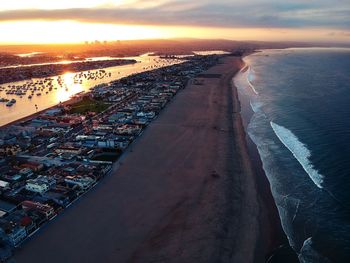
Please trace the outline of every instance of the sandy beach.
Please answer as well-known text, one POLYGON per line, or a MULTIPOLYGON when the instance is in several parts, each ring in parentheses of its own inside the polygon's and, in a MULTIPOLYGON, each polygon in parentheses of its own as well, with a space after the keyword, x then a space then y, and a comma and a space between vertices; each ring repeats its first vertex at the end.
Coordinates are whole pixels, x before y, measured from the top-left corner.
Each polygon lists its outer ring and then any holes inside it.
POLYGON ((240 112, 240 106, 236 90, 231 84, 233 75, 244 65, 240 57, 226 57, 222 62, 197 78, 199 85, 189 84, 187 88, 180 92, 159 116, 133 144, 115 165, 112 173, 76 203, 42 229, 19 249, 12 260, 16 262, 143 262, 264 262, 272 250, 284 240, 266 179, 258 179, 258 174, 250 158, 240 112))

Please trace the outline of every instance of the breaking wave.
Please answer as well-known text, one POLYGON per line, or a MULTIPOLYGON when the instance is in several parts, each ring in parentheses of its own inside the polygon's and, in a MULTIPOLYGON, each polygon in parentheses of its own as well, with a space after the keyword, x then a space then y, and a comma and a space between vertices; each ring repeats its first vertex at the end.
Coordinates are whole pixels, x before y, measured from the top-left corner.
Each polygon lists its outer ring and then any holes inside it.
POLYGON ((254 81, 254 76, 252 72, 251 67, 249 67, 247 77, 247 82, 249 86, 256 95, 260 94, 257 92, 259 91, 257 91, 252 83, 253 79, 254 81))
POLYGON ((302 263, 318 262, 319 263, 330 263, 330 261, 326 258, 321 256, 318 252, 313 249, 312 244, 312 236, 304 241, 303 245, 300 251, 299 257, 299 261, 302 263))
POLYGON ((301 142, 298 139, 291 131, 273 122, 270 122, 272 128, 279 139, 289 150, 298 161, 314 183, 318 188, 323 188, 322 185, 323 181, 323 177, 314 167, 310 160, 311 153, 307 147, 301 142))
POLYGON ((250 100, 250 104, 251 108, 255 114, 256 113, 262 108, 263 104, 262 102, 254 101, 250 100))

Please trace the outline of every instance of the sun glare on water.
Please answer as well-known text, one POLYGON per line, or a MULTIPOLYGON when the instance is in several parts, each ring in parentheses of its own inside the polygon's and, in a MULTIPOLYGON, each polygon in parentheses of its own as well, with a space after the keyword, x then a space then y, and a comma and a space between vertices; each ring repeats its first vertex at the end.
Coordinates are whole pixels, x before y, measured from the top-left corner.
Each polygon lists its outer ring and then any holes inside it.
POLYGON ((57 101, 62 102, 69 100, 72 96, 80 92, 84 91, 84 88, 82 84, 76 83, 74 82, 74 78, 75 74, 73 73, 67 72, 69 73, 65 73, 62 77, 63 81, 63 86, 57 90, 56 97, 57 95, 57 101))

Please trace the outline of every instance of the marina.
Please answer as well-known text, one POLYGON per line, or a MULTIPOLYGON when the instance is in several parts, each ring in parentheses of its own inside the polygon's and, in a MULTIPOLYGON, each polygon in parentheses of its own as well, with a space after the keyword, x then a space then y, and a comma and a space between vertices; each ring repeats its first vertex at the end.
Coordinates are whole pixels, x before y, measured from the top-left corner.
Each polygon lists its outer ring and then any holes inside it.
POLYGON ((135 59, 138 63, 100 69, 77 72, 67 72, 61 75, 51 77, 32 79, 23 81, 8 83, 0 85, 0 126, 2 126, 33 114, 69 100, 78 93, 87 92, 94 86, 112 81, 134 74, 182 62, 182 60, 176 59, 162 59, 157 56, 152 56, 149 54, 145 54, 137 57, 124 58, 127 59, 135 59))

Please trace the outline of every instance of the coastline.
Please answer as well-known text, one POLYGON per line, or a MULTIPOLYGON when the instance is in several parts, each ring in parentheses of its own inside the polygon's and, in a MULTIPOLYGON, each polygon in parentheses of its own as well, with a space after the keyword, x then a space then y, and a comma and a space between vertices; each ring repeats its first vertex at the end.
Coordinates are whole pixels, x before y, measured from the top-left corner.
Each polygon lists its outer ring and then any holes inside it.
POLYGON ((235 94, 236 102, 240 107, 240 115, 242 128, 244 131, 247 150, 254 170, 261 206, 263 208, 259 219, 269 228, 262 227, 260 230, 260 237, 262 246, 261 250, 268 252, 264 255, 267 263, 271 263, 284 261, 285 263, 299 262, 297 255, 294 250, 290 246, 287 237, 283 229, 280 216, 273 196, 271 190, 271 186, 263 167, 262 161, 256 145, 249 136, 246 131, 249 122, 254 113, 249 106, 249 103, 245 97, 240 96, 237 88, 234 83, 234 78, 241 72, 245 72, 250 66, 243 61, 244 57, 262 51, 257 51, 246 54, 242 58, 243 65, 240 72, 237 73, 232 80, 232 84, 235 94))
MULTIPOLYGON (((295 252, 290 248, 287 237, 283 230, 280 217, 270 188, 270 184, 265 173, 261 159, 256 146, 246 132, 245 118, 241 110, 241 99, 238 93, 237 87, 233 83, 234 77, 240 72, 237 72, 232 78, 231 82, 234 111, 238 113, 235 119, 234 124, 237 133, 235 137, 240 148, 241 153, 246 160, 247 172, 253 176, 257 190, 258 196, 258 200, 260 207, 259 216, 260 228, 259 230, 260 234, 255 254, 256 257, 255 262, 268 262, 270 263, 283 261, 286 262, 298 262, 295 252)), ((240 70, 245 71, 248 65, 244 63, 243 58, 256 52, 252 52, 244 55, 242 58, 240 70)))
MULTIPOLYGON (((346 87, 346 79, 339 77, 334 81, 330 81, 335 75, 346 76, 345 69, 348 62, 348 54, 332 49, 322 50, 314 49, 296 50, 265 51, 262 55, 248 57, 245 61, 251 66, 252 74, 238 74, 235 81, 241 96, 242 108, 248 108, 255 116, 250 120, 248 115, 249 129, 246 129, 258 148, 257 158, 261 158, 276 201, 283 225, 289 240, 301 262, 319 262, 323 261, 346 262, 349 257, 347 230, 344 202, 346 201, 346 185, 348 185, 340 171, 346 175, 346 155, 338 153, 337 149, 346 145, 348 135, 344 130, 348 123, 344 117, 347 113, 346 103, 349 97, 346 87), (253 84, 260 93, 257 97, 249 88, 247 80, 251 80, 253 84), (323 76, 314 82, 308 78, 310 74, 323 76), (332 96, 327 96, 329 90, 337 90, 338 87, 344 87, 332 96), (338 162, 338 170, 328 164, 338 162), (304 151, 308 153, 308 158, 300 159, 300 155, 305 156, 304 151), (319 135, 319 131, 326 132, 327 136, 323 137, 319 135), (333 142, 334 135, 338 135, 339 141, 333 142), (330 105, 328 110, 324 112, 324 104, 330 105), (338 109, 343 109, 342 114, 338 114, 338 109), (305 169, 309 165, 314 170, 305 169), (331 122, 324 122, 325 119, 331 119, 331 122), (310 84, 310 90, 304 90, 310 84), (333 194, 338 195, 335 200, 333 194), (324 179, 323 184, 320 179, 324 179)), ((275 257, 282 251, 276 250, 271 255, 275 257)), ((284 262, 276 260, 272 262, 284 262)))
POLYGON ((264 262, 283 239, 279 221, 275 216, 277 212, 266 178, 260 178, 256 171, 260 164, 251 158, 241 115, 240 104, 236 87, 232 83, 232 77, 243 67, 243 60, 230 57, 227 61, 207 71, 208 75, 223 74, 220 79, 204 77, 204 86, 190 85, 184 90, 167 106, 139 139, 137 143, 128 149, 122 159, 115 164, 113 174, 101 182, 98 186, 77 202, 76 206, 63 214, 41 233, 36 236, 15 254, 16 263, 31 260, 38 262, 46 262, 53 254, 57 255, 52 262, 76 262, 77 258, 91 263, 96 259, 106 262, 113 262, 117 259, 121 262, 150 262, 154 260, 161 260, 165 262, 209 262, 264 262), (67 261, 65 252, 73 250, 78 252, 67 261), (112 226, 107 235, 104 230, 112 222, 117 224, 112 226), (107 216, 99 216, 107 208, 107 216), (61 240, 60 245, 53 240, 61 240))

